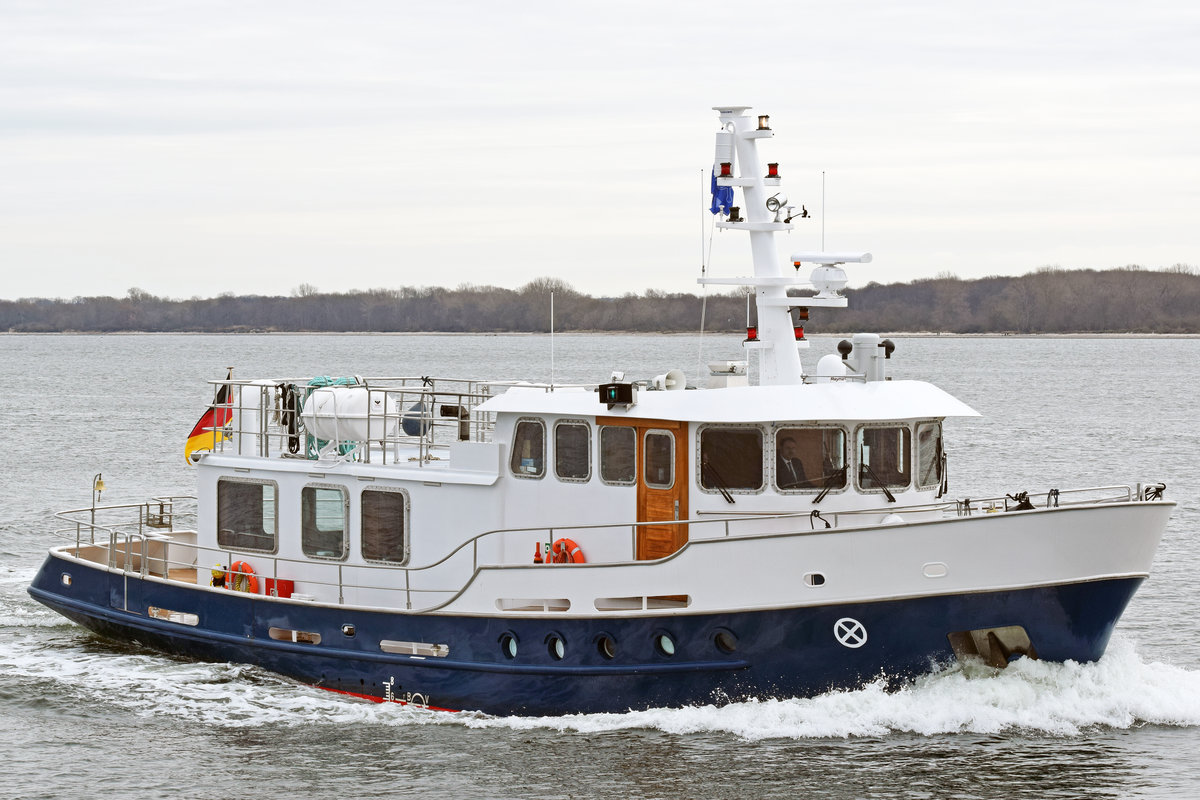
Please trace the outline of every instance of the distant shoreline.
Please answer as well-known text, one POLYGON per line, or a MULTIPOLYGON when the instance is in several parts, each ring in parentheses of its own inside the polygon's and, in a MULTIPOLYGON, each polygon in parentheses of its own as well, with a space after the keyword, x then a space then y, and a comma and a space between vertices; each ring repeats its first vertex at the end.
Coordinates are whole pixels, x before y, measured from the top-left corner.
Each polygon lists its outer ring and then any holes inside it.
MULTIPOLYGON (((126 297, 0 300, 0 330, 16 333, 302 334, 315 333, 383 335, 543 335, 551 330, 566 335, 624 334, 695 335, 699 328, 736 335, 755 319, 750 293, 737 288, 721 295, 655 292, 596 298, 577 292, 564 282, 546 277, 515 290, 490 286, 406 287, 339 294, 303 290, 290 297, 221 295, 210 299, 172 300, 131 288, 126 297)), ((1175 336, 1200 335, 1200 273, 1190 266, 1179 265, 1160 272, 1131 267, 1099 271, 1046 269, 1018 277, 992 277, 964 280, 949 276, 892 284, 870 283, 859 289, 845 289, 845 305, 808 307, 809 296, 789 295, 797 314, 792 324, 804 324, 817 336, 832 331, 893 331, 895 336, 1175 336)))

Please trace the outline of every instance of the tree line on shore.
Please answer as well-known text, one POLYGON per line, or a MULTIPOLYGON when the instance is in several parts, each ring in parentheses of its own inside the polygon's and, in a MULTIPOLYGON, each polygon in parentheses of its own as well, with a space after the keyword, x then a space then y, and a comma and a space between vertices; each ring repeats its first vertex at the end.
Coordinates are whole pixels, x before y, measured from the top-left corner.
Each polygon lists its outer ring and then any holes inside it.
MULTIPOLYGON (((0 331, 19 333, 90 332, 544 332, 550 329, 550 294, 554 295, 554 326, 557 331, 686 332, 700 330, 702 314, 706 331, 738 331, 747 323, 746 289, 717 294, 666 293, 654 290, 615 297, 591 297, 556 279, 540 278, 518 289, 468 285, 455 288, 411 287, 326 294, 305 283, 286 296, 236 296, 229 292, 213 298, 167 299, 133 288, 124 297, 26 298, 0 301, 0 331)), ((1179 264, 1160 271, 1133 266, 1106 270, 1066 270, 1049 267, 1021 276, 963 280, 945 272, 934 278, 848 289, 848 310, 810 309, 812 331, 839 333, 863 330, 959 333, 1200 333, 1200 274, 1194 267, 1179 264)))

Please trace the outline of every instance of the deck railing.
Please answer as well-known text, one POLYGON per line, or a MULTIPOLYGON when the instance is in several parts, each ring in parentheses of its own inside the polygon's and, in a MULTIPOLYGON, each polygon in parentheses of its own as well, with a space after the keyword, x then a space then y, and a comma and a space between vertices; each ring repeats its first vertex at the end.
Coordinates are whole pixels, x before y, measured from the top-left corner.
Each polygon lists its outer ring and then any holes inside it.
MULTIPOLYGON (((291 571, 288 565, 302 565, 309 571, 318 564, 337 576, 326 581, 305 576, 302 588, 326 587, 337 592, 338 604, 344 603, 347 590, 402 594, 406 610, 430 611, 445 606, 462 593, 483 567, 528 567, 529 561, 508 560, 483 564, 480 560, 480 544, 502 536, 505 552, 529 552, 529 545, 543 546, 561 537, 628 537, 627 555, 586 566, 621 567, 636 563, 638 533, 641 528, 687 525, 691 542, 742 536, 816 535, 835 529, 859 529, 880 524, 891 514, 916 522, 970 515, 1003 514, 1018 511, 1012 495, 988 498, 902 506, 891 505, 826 513, 724 513, 719 517, 682 520, 492 529, 472 536, 435 561, 420 566, 365 564, 290 558, 269 554, 206 547, 179 537, 196 533, 176 527, 176 519, 192 517, 191 511, 177 511, 178 504, 195 502, 190 496, 158 497, 145 503, 99 506, 60 512, 56 516, 72 524, 54 533, 74 540, 73 555, 142 577, 153 574, 170 580, 172 570, 193 570, 198 584, 205 565, 215 560, 226 566, 246 558, 270 562, 270 574, 261 571, 257 577, 277 580, 291 571), (421 579, 445 567, 453 577, 442 587, 421 579), (414 608, 414 596, 437 596, 433 603, 414 608), (372 576, 371 580, 346 581, 346 573, 372 576), (465 561, 460 567, 448 567, 456 558, 465 561), (130 519, 108 521, 118 513, 130 519), (173 553, 185 553, 184 558, 172 558, 173 553)), ((1049 490, 1028 495, 1035 509, 1064 508, 1155 499, 1155 487, 1117 485, 1068 490, 1049 490)))
POLYGON ((456 441, 490 441, 495 423, 494 415, 477 409, 480 404, 515 384, 508 382, 434 378, 426 376, 356 377, 335 379, 225 380, 210 381, 218 398, 228 386, 229 402, 209 406, 224 423, 214 426, 212 451, 266 457, 275 456, 319 459, 348 459, 369 463, 410 463, 422 466, 438 458, 456 441), (352 434, 324 439, 308 428, 302 414, 305 403, 315 391, 328 388, 362 389, 380 402, 378 411, 367 405, 365 415, 346 413, 343 429, 358 425, 367 431, 368 437, 354 439, 352 434))

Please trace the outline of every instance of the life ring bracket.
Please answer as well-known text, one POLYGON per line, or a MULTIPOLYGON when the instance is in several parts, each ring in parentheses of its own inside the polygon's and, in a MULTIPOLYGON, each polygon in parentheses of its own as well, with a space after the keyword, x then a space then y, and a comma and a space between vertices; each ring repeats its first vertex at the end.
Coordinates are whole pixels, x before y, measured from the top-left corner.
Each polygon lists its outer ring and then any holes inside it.
POLYGON ((586 563, 582 548, 574 541, 566 537, 555 540, 552 544, 548 559, 549 563, 586 563))
POLYGON ((258 594, 258 580, 252 567, 244 561, 238 561, 231 564, 227 576, 227 588, 237 591, 258 594))

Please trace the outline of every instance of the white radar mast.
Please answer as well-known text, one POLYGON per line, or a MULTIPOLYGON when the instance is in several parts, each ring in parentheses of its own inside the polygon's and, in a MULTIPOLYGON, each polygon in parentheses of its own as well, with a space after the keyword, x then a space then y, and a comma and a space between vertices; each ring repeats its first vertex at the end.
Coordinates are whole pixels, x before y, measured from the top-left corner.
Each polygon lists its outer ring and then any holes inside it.
POLYGON ((700 278, 698 283, 713 285, 754 286, 758 323, 747 328, 746 350, 759 350, 759 381, 760 385, 801 384, 804 376, 798 350, 809 347, 802 328, 792 318, 792 309, 801 309, 802 320, 808 307, 846 307, 846 298, 839 293, 848 281, 842 263, 868 263, 873 258, 869 252, 839 253, 806 252, 793 254, 791 259, 797 273, 785 273, 774 240, 775 233, 794 229, 792 221, 794 209, 780 190, 781 180, 777 163, 768 164, 765 173, 758 160, 757 139, 774 137, 766 115, 752 116, 748 106, 716 106, 722 129, 717 132, 713 173, 717 189, 741 189, 742 203, 720 211, 717 228, 746 231, 750 238, 754 273, 752 277, 700 278), (815 288, 816 295, 788 296, 789 287, 815 288), (816 265, 810 276, 800 277, 797 272, 803 263, 816 265))

